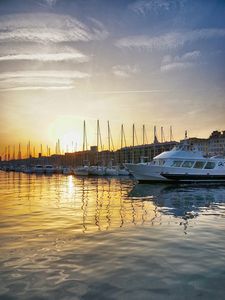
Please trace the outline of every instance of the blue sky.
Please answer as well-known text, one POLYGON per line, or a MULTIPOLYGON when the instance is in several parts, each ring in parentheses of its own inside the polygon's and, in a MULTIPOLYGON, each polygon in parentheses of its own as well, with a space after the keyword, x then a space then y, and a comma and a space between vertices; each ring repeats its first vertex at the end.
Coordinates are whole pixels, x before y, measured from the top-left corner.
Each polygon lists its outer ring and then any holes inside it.
POLYGON ((0 125, 1 148, 8 144, 26 140, 33 137, 35 143, 41 141, 52 144, 57 136, 62 137, 76 131, 75 138, 80 135, 83 119, 90 123, 90 144, 94 143, 95 136, 94 123, 98 117, 105 126, 108 119, 111 121, 114 132, 118 131, 121 123, 127 124, 129 133, 133 121, 141 131, 141 126, 144 122, 149 128, 149 139, 151 139, 153 125, 168 127, 174 126, 174 134, 178 139, 183 137, 184 130, 188 129, 190 136, 208 136, 213 129, 225 129, 225 83, 225 1, 156 0, 120 1, 96 0, 54 0, 10 0, 0 2, 0 98, 1 102, 0 125))

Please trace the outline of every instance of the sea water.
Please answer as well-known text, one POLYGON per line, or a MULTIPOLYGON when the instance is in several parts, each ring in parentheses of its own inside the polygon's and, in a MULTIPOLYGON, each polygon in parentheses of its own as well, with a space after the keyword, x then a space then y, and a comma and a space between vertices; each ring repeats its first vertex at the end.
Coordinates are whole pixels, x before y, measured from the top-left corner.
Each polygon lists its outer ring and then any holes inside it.
POLYGON ((0 299, 130 299, 225 299, 225 186, 207 186, 191 185, 137 184, 132 178, 105 178, 101 177, 77 178, 73 176, 55 175, 50 176, 25 174, 10 172, 0 172, 0 299))

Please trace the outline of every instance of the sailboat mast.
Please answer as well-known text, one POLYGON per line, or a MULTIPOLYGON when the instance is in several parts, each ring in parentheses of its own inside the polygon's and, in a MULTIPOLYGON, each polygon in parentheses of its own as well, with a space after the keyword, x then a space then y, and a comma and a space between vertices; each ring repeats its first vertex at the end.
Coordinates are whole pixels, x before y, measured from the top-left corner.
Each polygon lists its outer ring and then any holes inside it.
POLYGON ((18 156, 19 161, 20 160, 22 156, 21 153, 21 144, 19 143, 18 156))
POLYGON ((145 125, 143 125, 142 139, 142 142, 144 146, 145 144, 145 125))
POLYGON ((170 143, 173 139, 173 137, 172 126, 170 126, 170 143))
POLYGON ((83 128, 83 153, 85 151, 86 137, 86 124, 84 119, 83 128))
POLYGON ((108 146, 109 152, 111 149, 110 136, 110 128, 109 121, 107 121, 108 127, 108 146))
POLYGON ((97 149, 99 152, 99 120, 97 120, 97 149))
POLYGON ((132 155, 132 163, 134 163, 134 147, 135 133, 135 126, 133 123, 132 132, 132 144, 133 148, 132 155))
POLYGON ((123 123, 121 126, 121 143, 120 147, 122 150, 123 146, 123 123))
POLYGON ((98 152, 99 154, 99 120, 97 120, 97 165, 98 163, 99 157, 98 152))
POLYGON ((13 147, 13 160, 15 160, 15 144, 13 147))

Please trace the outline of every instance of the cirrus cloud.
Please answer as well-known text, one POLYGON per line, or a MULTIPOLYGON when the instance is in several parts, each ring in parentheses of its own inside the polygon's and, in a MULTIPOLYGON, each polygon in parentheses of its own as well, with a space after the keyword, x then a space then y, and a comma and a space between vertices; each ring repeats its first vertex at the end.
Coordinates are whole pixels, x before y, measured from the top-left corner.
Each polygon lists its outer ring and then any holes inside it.
POLYGON ((153 50, 155 49, 160 50, 178 49, 188 43, 192 43, 199 40, 205 40, 215 38, 225 38, 225 28, 217 29, 210 28, 208 29, 201 29, 189 31, 177 32, 172 32, 157 36, 151 37, 153 36, 148 36, 144 35, 125 37, 118 40, 115 45, 120 48, 138 49, 153 50))
POLYGON ((68 15, 59 15, 51 13, 27 13, 25 14, 17 14, 5 15, 0 17, 0 41, 3 42, 15 41, 47 43, 51 42, 54 43, 66 42, 100 40, 107 38, 108 34, 102 23, 94 19, 90 19, 90 26, 86 25, 75 18, 68 15))
POLYGON ((199 62, 197 61, 201 56, 201 55, 200 51, 196 50, 195 51, 189 52, 186 53, 180 56, 174 56, 168 55, 164 56, 163 60, 162 61, 161 66, 160 68, 161 72, 167 72, 176 70, 181 70, 188 69, 195 66, 199 62))
POLYGON ((138 66, 122 65, 116 65, 112 67, 112 71, 115 76, 122 78, 128 78, 135 74, 137 74, 139 72, 139 68, 138 66))
POLYGON ((41 89, 41 87, 44 89, 70 89, 74 87, 77 80, 89 78, 90 74, 78 71, 65 71, 50 70, 46 71, 26 71, 6 72, 0 73, 0 91, 20 90, 41 89))
POLYGON ((176 10, 184 6, 184 5, 186 1, 184 0, 139 0, 129 5, 129 9, 135 12, 136 13, 145 15, 148 12, 160 13, 163 11, 167 11, 176 10))

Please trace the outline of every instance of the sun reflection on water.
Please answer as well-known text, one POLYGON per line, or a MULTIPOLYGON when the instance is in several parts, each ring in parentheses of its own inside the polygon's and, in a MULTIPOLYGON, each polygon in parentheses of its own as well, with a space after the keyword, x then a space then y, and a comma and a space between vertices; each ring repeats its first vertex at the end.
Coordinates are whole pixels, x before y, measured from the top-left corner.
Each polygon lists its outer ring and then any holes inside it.
POLYGON ((67 229, 77 232, 92 233, 92 232, 109 230, 125 226, 138 225, 157 219, 157 210, 152 202, 133 201, 127 197, 128 189, 132 188, 133 182, 130 180, 117 180, 109 178, 94 178, 90 179, 82 178, 76 178, 73 176, 63 176, 59 175, 47 176, 40 176, 12 173, 8 173, 4 183, 1 189, 1 198, 4 197, 5 201, 1 201, 1 210, 0 214, 3 219, 7 219, 13 221, 9 229, 23 232, 29 228, 29 231, 52 230, 61 230, 67 229), (16 223, 15 220, 21 220, 16 223))

